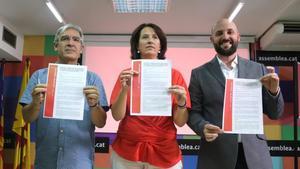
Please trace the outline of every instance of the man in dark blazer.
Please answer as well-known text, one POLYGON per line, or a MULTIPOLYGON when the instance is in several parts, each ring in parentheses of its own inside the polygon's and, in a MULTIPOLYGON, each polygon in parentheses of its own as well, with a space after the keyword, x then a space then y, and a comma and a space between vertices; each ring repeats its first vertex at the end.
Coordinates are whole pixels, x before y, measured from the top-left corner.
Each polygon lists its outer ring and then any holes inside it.
POLYGON ((257 134, 224 134, 222 130, 222 118, 224 97, 225 79, 230 78, 260 79, 263 86, 262 94, 263 96, 263 112, 271 119, 277 119, 283 114, 284 101, 279 86, 279 79, 273 68, 268 69, 261 64, 244 59, 238 56, 236 50, 240 39, 240 35, 235 24, 227 19, 222 19, 216 23, 212 30, 211 40, 217 53, 214 59, 200 67, 193 69, 190 82, 189 89, 192 103, 192 107, 190 111, 188 124, 193 131, 201 137, 201 143, 198 161, 198 169, 272 169, 272 163, 270 154, 267 145, 265 136, 257 134))

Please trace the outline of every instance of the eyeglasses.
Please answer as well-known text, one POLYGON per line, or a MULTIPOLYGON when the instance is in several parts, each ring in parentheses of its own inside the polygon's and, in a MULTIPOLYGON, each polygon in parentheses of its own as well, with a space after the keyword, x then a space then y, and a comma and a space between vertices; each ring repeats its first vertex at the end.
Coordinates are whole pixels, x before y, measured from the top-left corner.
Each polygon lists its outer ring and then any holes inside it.
POLYGON ((71 39, 75 42, 81 42, 81 37, 75 36, 64 35, 60 37, 60 41, 62 42, 66 42, 71 40, 71 39))

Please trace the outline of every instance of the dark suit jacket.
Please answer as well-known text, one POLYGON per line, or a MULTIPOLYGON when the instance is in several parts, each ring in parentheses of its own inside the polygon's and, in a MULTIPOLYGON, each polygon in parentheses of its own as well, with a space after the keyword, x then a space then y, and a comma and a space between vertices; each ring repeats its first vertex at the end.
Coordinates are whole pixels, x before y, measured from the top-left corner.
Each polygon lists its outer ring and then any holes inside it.
MULTIPOLYGON (((208 123, 222 127, 222 120, 223 104, 225 84, 225 78, 216 57, 214 59, 204 65, 192 70, 191 78, 189 88, 192 103, 192 107, 190 111, 188 125, 194 132, 202 137, 198 161, 198 169, 234 169, 236 164, 238 149, 238 143, 237 134, 221 134, 212 142, 207 142, 203 136, 203 131, 204 125, 208 123)), ((249 169, 272 169, 272 163, 270 155, 264 135, 247 134, 249 135, 241 135, 245 156, 249 169)), ((284 101, 281 93, 277 96, 272 96, 263 86, 263 112, 271 119, 277 119, 283 114, 284 101)), ((266 68, 261 64, 238 57, 238 78, 254 79, 258 79, 267 73, 266 68)))

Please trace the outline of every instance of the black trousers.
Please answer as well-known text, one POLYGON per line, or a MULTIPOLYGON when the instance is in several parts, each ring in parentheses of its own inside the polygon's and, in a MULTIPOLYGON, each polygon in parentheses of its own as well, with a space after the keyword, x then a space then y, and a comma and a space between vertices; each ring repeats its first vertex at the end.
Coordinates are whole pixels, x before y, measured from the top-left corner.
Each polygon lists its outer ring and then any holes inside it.
POLYGON ((242 143, 239 143, 238 146, 238 153, 237 162, 235 168, 236 169, 248 169, 247 163, 245 158, 244 151, 242 143))

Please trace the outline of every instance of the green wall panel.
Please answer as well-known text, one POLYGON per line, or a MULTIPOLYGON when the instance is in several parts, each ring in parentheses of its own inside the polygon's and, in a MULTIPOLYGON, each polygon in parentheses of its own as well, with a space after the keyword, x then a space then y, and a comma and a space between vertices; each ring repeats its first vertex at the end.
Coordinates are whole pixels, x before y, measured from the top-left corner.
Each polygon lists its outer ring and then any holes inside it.
POLYGON ((44 55, 47 56, 56 56, 58 55, 56 51, 55 52, 53 48, 53 44, 54 36, 52 35, 46 35, 45 38, 45 44, 44 49, 45 47, 44 51, 45 51, 44 55))
POLYGON ((293 126, 289 125, 283 125, 282 128, 282 140, 293 140, 293 135, 294 129, 293 131, 293 126))

